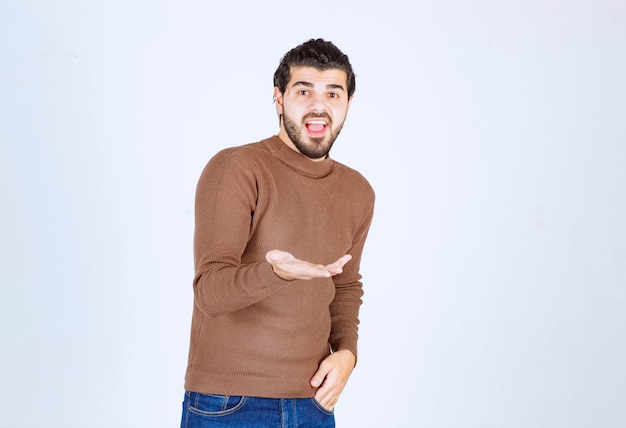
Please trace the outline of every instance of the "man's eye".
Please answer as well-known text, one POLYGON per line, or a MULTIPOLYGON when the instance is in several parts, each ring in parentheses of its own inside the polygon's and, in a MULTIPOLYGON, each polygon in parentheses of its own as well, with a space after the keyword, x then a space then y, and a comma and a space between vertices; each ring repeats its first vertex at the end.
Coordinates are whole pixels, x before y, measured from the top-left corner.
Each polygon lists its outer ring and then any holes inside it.
POLYGON ((332 98, 338 98, 339 96, 339 94, 335 93, 329 93, 329 97, 332 98))
POLYGON ((300 95, 308 95, 308 91, 306 90, 299 90, 298 93, 300 95))

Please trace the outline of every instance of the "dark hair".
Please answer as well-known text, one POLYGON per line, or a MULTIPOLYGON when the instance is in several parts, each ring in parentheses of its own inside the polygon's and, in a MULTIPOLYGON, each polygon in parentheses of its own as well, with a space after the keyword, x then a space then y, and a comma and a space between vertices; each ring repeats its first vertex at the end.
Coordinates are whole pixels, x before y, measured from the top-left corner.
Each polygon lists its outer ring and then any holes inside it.
POLYGON ((280 92, 284 93, 287 85, 291 77, 291 71, 293 67, 302 66, 310 66, 322 71, 330 69, 339 69, 345 72, 347 76, 347 86, 348 96, 351 98, 355 91, 356 82, 355 75, 353 71, 348 57, 331 42, 320 39, 311 39, 292 49, 284 55, 274 75, 274 86, 279 88, 280 92))

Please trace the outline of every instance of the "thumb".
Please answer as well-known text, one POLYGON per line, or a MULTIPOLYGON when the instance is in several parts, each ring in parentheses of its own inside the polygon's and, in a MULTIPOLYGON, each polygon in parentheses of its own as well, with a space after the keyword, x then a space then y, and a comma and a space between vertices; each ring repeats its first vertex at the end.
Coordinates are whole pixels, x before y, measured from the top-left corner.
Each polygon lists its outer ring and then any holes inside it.
POLYGON ((324 380, 326 376, 326 372, 322 371, 322 370, 320 367, 311 379, 310 383, 312 387, 316 388, 320 387, 324 380))

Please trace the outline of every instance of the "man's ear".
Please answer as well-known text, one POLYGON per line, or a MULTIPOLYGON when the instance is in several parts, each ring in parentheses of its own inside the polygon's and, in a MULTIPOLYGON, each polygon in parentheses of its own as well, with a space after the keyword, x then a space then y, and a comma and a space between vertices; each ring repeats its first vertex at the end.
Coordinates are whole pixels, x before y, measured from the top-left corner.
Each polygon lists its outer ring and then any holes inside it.
POLYGON ((276 105, 276 110, 278 115, 282 115, 283 113, 283 95, 278 87, 274 87, 274 95, 273 93, 275 103, 276 105))

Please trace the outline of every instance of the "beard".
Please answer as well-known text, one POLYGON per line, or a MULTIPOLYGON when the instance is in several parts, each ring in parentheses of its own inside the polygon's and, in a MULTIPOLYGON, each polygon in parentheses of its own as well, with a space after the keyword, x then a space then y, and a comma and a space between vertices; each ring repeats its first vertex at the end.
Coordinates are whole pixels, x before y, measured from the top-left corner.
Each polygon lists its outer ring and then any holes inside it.
POLYGON ((310 113, 304 116, 302 120, 303 125, 299 125, 284 113, 282 114, 285 130, 288 136, 300 153, 311 159, 320 159, 326 157, 330 151, 343 126, 343 122, 333 129, 330 117, 326 113, 320 114, 310 113), (305 134, 306 132, 304 123, 308 120, 315 118, 326 118, 329 130, 328 135, 321 137, 311 137, 305 134))

